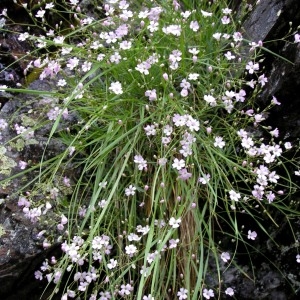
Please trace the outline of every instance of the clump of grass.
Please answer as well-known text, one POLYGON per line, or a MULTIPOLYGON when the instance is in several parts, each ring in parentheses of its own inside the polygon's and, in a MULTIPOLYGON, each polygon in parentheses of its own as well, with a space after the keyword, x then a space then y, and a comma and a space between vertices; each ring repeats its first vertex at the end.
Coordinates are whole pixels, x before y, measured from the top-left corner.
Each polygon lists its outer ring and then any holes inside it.
MULTIPOLYGON (((226 294, 233 295, 234 289, 222 285, 221 263, 234 263, 235 250, 239 242, 249 246, 259 236, 257 231, 270 236, 263 222, 266 218, 278 226, 270 211, 277 210, 297 216, 296 211, 289 208, 289 198, 296 188, 288 172, 275 173, 286 163, 281 155, 292 147, 290 143, 278 141, 278 128, 269 128, 265 120, 269 110, 280 102, 274 97, 263 111, 255 103, 256 96, 267 82, 261 63, 262 43, 248 44, 237 30, 233 14, 224 1, 214 3, 182 1, 145 1, 142 5, 123 1, 105 1, 106 18, 98 20, 83 16, 77 1, 63 1, 65 11, 74 16, 75 21, 68 30, 59 25, 52 27, 45 16, 59 12, 54 2, 42 4, 32 16, 44 34, 37 37, 29 32, 19 34, 19 40, 27 39, 37 46, 40 55, 28 65, 27 73, 39 70, 41 80, 56 80, 56 90, 49 93, 43 109, 48 123, 52 124, 48 141, 59 138, 66 147, 55 157, 46 161, 47 147, 41 162, 32 168, 41 168, 35 189, 47 195, 46 211, 54 209, 59 217, 57 228, 62 246, 63 256, 46 263, 35 273, 36 279, 45 279, 56 285, 50 299, 60 290, 63 299, 78 297, 85 299, 190 299, 211 298, 226 294), (216 265, 218 284, 209 285, 210 264, 216 265), (219 233, 235 241, 229 250, 216 238, 219 233), (251 227, 242 230, 239 221, 241 215, 251 216, 251 227), (71 166, 80 172, 72 178, 66 175, 71 166)), ((40 220, 43 206, 36 210, 32 194, 23 189, 18 203, 33 221, 40 220)), ((26 138, 32 130, 11 124, 20 137, 26 138)), ((56 241, 45 233, 44 247, 56 241)), ((3 120, 2 129, 10 125, 3 120)), ((25 88, 18 91, 31 92, 25 88)))

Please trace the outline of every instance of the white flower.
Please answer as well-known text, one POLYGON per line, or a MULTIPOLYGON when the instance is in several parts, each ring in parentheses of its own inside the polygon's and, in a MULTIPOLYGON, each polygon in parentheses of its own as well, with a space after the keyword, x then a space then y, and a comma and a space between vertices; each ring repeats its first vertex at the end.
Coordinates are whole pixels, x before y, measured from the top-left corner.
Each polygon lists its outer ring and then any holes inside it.
POLYGON ((165 125, 167 126, 164 126, 163 131, 166 136, 170 136, 171 135, 173 131, 173 127, 169 125, 165 125))
POLYGON ((200 51, 195 48, 191 48, 193 49, 189 49, 188 52, 194 55, 197 55, 199 52, 200 51))
POLYGON ((173 163, 172 166, 174 169, 180 170, 185 167, 185 161, 182 159, 178 160, 180 159, 175 158, 173 163))
POLYGON ((300 255, 298 254, 297 253, 296 258, 297 263, 300 263, 300 255))
POLYGON ((230 287, 229 287, 225 290, 225 294, 230 295, 228 296, 233 296, 234 294, 234 290, 230 287))
POLYGON ((235 192, 234 190, 230 190, 229 193, 230 199, 234 201, 239 201, 239 200, 241 197, 240 193, 235 192))
POLYGON ((110 90, 115 94, 119 95, 123 93, 122 87, 120 82, 118 81, 116 82, 112 82, 109 88, 109 90, 110 90))
POLYGON ((76 67, 77 67, 79 63, 79 59, 76 57, 72 57, 74 58, 70 58, 68 61, 67 66, 70 70, 72 70, 76 67))
POLYGON ((214 146, 217 147, 221 148, 221 149, 225 146, 225 142, 224 142, 222 137, 219 136, 215 137, 215 139, 214 146))
POLYGON ((150 227, 147 225, 144 227, 143 227, 140 225, 139 224, 136 228, 137 232, 139 232, 143 234, 141 235, 145 235, 150 231, 150 227))
MULTIPOLYGON (((191 15, 191 11, 187 10, 188 11, 181 12, 181 16, 185 19, 186 19, 191 15)), ((174 2, 173 0, 173 6, 174 4, 175 0, 174 2)))
POLYGON ((27 32, 23 32, 25 33, 21 33, 18 37, 18 40, 23 41, 24 41, 29 38, 29 33, 27 32))
POLYGON ((136 189, 137 188, 132 185, 129 186, 129 187, 125 189, 125 195, 127 196, 134 195, 136 190, 136 189))
POLYGON ((209 290, 205 288, 203 291, 203 296, 207 299, 211 299, 209 298, 214 297, 214 293, 212 289, 209 289, 209 290))
POLYGON ((26 167, 28 163, 24 161, 20 160, 18 164, 20 168, 20 169, 24 170, 26 167))
POLYGON ((197 73, 190 73, 188 76, 188 80, 197 80, 199 76, 199 74, 197 73))
POLYGON ((130 256, 134 255, 137 251, 137 247, 135 245, 131 244, 127 246, 126 245, 125 250, 126 254, 130 256))
POLYGON ((118 263, 117 260, 111 259, 110 258, 110 263, 107 264, 107 268, 110 269, 112 269, 116 267, 118 263))
POLYGON ((209 95, 204 95, 204 99, 209 105, 213 107, 216 106, 217 103, 215 98, 213 96, 209 95))
POLYGON ((212 13, 211 13, 201 10, 201 14, 205 17, 209 17, 212 16, 212 13))
POLYGON ((154 297, 151 296, 151 294, 147 295, 149 296, 144 295, 146 296, 143 296, 143 300, 155 300, 154 297))
POLYGON ((227 15, 230 14, 231 14, 232 10, 233 9, 226 8, 224 9, 222 9, 223 14, 227 15))
POLYGON ((193 118, 192 118, 189 114, 186 122, 186 126, 192 131, 199 131, 199 125, 200 125, 199 121, 193 118))
POLYGON ((221 38, 222 34, 217 32, 218 33, 214 33, 213 36, 213 38, 217 40, 218 42, 221 38))
POLYGON ((227 60, 231 60, 235 58, 234 54, 233 56, 232 54, 229 50, 226 54, 223 55, 225 56, 227 60))
POLYGON ((181 26, 179 25, 170 25, 166 27, 161 28, 163 29, 161 30, 166 34, 171 34, 175 36, 180 36, 181 32, 181 26))
POLYGON ((230 259, 230 254, 227 252, 223 252, 221 255, 221 259, 225 262, 229 261, 230 259))
POLYGON ((286 148, 287 150, 292 148, 292 144, 289 142, 288 142, 284 143, 285 150, 286 148))
POLYGON ((35 17, 39 18, 43 18, 46 11, 44 10, 40 10, 36 13, 35 17))
POLYGON ((251 60, 246 66, 246 70, 248 70, 249 74, 253 74, 255 71, 259 70, 259 64, 257 63, 253 63, 251 60))
POLYGON ((173 227, 171 228, 177 228, 179 227, 181 222, 181 218, 177 219, 177 220, 173 217, 171 217, 169 221, 169 225, 173 227))
POLYGON ((190 29, 191 29, 195 32, 197 32, 198 31, 200 27, 197 21, 191 21, 190 25, 190 29))
POLYGON ((281 104, 277 99, 277 98, 273 96, 271 102, 272 104, 277 105, 281 105, 281 104))
MULTIPOLYGON (((4 18, 0 18, 0 29, 4 27, 6 22, 6 19, 4 18)), ((1 14, 0 13, 0 15, 1 15, 1 14)))
POLYGON ((65 79, 59 79, 57 83, 57 86, 63 87, 63 86, 67 85, 67 83, 65 79))
POLYGON ((129 241, 138 241, 142 238, 138 236, 138 235, 134 233, 130 233, 127 237, 129 241))
POLYGON ((78 4, 79 0, 69 0, 70 4, 74 5, 75 6, 78 4))
POLYGON ((0 119, 0 129, 4 130, 4 129, 8 127, 8 123, 3 119, 0 119))
POLYGON ((85 61, 82 65, 82 69, 84 72, 88 72, 91 68, 92 67, 92 63, 90 62, 85 61))
POLYGON ((49 9, 54 8, 54 5, 52 1, 51 3, 47 3, 45 7, 45 9, 49 9))
POLYGON ((250 149, 254 144, 254 143, 251 137, 245 137, 242 139, 242 143, 241 144, 243 148, 250 149))
POLYGON ((199 177, 198 179, 198 183, 199 182, 204 185, 208 183, 210 179, 211 175, 210 177, 210 174, 204 174, 204 176, 203 177, 199 177))
POLYGON ((146 133, 147 136, 154 135, 156 135, 156 132, 155 125, 146 125, 148 126, 144 127, 144 129, 146 133))
POLYGON ((143 170, 143 169, 147 170, 147 161, 143 159, 144 158, 140 155, 135 155, 134 157, 134 161, 137 165, 138 163, 138 168, 139 170, 143 170))
POLYGON ((187 299, 188 290, 183 288, 180 288, 180 289, 177 294, 179 300, 187 299))

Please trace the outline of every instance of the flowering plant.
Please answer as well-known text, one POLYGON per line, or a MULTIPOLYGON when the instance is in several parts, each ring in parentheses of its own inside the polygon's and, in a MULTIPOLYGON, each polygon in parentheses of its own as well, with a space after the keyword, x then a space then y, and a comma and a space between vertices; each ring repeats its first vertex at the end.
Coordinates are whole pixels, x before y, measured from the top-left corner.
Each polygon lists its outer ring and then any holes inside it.
MULTIPOLYGON (((70 32, 58 26, 52 29, 45 28, 45 35, 37 37, 31 32, 20 33, 19 40, 29 40, 47 54, 30 62, 26 72, 38 67, 41 80, 55 80, 57 89, 50 94, 50 100, 45 107, 47 119, 52 125, 48 140, 59 138, 66 147, 37 179, 48 182, 46 191, 50 202, 45 207, 46 211, 53 210, 55 201, 62 201, 62 187, 73 190, 66 204, 57 205, 59 239, 62 243, 63 258, 45 262, 35 275, 38 280, 45 278, 63 291, 61 299, 80 297, 87 299, 113 299, 117 297, 135 299, 188 299, 211 298, 220 293, 232 296, 234 291, 232 287, 205 286, 210 264, 232 263, 235 245, 228 249, 219 240, 241 242, 250 247, 261 236, 254 229, 270 236, 259 215, 263 212, 271 222, 277 223, 272 216, 273 209, 292 212, 286 199, 296 187, 280 166, 284 162, 283 153, 293 147, 287 140, 284 145, 278 138, 279 129, 266 126, 267 111, 280 103, 274 96, 266 109, 260 110, 255 102, 255 95, 268 83, 261 67, 261 42, 248 44, 236 28, 232 10, 221 0, 208 6, 201 2, 193 4, 188 1, 146 1, 141 5, 131 1, 107 0, 103 8, 106 17, 100 20, 82 14, 78 0, 64 2, 77 23, 72 24, 70 32), (71 163, 82 173, 72 180, 64 172, 71 163), (240 223, 243 215, 251 216, 251 227, 243 229, 240 223), (72 115, 77 121, 64 127, 72 115)), ((27 217, 34 221, 40 220, 44 206, 36 208, 30 194, 22 191, 19 202, 27 217)), ((43 26, 47 24, 46 11, 57 12, 55 1, 39 8, 35 16, 43 26)), ((34 137, 34 129, 15 124, 14 128, 19 136, 25 139, 34 137)), ((0 128, 7 128, 8 122, 0 119, 0 128)), ((55 239, 43 241, 46 248, 55 239)), ((22 162, 20 168, 27 169, 27 162, 22 162)), ((219 267, 217 276, 221 282, 221 272, 219 267)), ((42 161, 43 168, 48 162, 42 161)), ((52 296, 58 291, 55 287, 52 296)))

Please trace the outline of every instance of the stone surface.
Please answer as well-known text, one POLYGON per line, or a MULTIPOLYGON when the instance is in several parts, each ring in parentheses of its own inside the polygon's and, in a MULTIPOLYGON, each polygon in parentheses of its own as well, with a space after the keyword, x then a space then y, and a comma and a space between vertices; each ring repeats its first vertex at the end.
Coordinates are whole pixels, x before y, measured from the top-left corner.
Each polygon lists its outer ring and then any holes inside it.
MULTIPOLYGON (((48 143, 48 138, 53 124, 49 124, 35 131, 34 138, 22 141, 20 151, 14 146, 8 147, 9 142, 17 137, 12 125, 0 131, 0 146, 5 145, 7 152, 0 155, 1 168, 0 171, 0 181, 2 181, 0 188, 0 198, 2 203, 0 206, 0 224, 1 228, 0 241, 0 299, 35 299, 29 294, 33 291, 39 290, 41 295, 45 284, 40 284, 34 277, 34 271, 38 269, 45 258, 53 251, 57 252, 60 247, 58 244, 46 251, 42 246, 44 238, 39 238, 38 233, 42 230, 46 229, 48 233, 53 233, 54 239, 57 234, 55 226, 46 220, 54 221, 57 217, 50 211, 46 217, 41 216, 44 222, 33 222, 25 217, 22 208, 18 206, 18 197, 20 192, 20 188, 26 183, 30 182, 34 177, 38 175, 39 170, 29 172, 18 176, 22 171, 18 165, 19 160, 27 161, 31 161, 30 165, 33 166, 40 161, 43 156, 45 161, 64 151, 65 147, 58 139, 54 139, 48 143), (5 184, 2 182, 9 176, 17 176, 5 184), (47 151, 44 155, 44 150, 47 144, 47 151)), ((19 94, 13 95, 6 93, 5 98, 6 100, 0 112, 0 118, 9 122, 21 124, 29 123, 36 124, 45 118, 45 108, 51 96, 27 95, 19 94), (36 113, 27 113, 31 110, 36 113)), ((37 80, 32 83, 29 88, 35 90, 50 91, 53 87, 52 81, 43 81, 37 80)), ((39 202, 43 197, 43 203, 45 203, 46 194, 39 194, 32 199, 39 202)), ((69 125, 77 119, 72 116, 67 121, 69 125)), ((70 173, 75 173, 70 165, 70 173)), ((31 188, 30 184, 24 192, 24 193, 31 188)))

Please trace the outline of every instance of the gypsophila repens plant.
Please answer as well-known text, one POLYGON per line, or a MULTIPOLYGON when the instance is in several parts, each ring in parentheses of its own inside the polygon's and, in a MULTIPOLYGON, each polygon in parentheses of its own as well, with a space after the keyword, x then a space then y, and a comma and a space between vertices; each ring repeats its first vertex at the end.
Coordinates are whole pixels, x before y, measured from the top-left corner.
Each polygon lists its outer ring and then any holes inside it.
MULTIPOLYGON (((160 1, 128 1, 108 0, 98 7, 106 17, 99 19, 84 15, 77 0, 55 2, 43 1, 36 10, 28 9, 35 28, 39 28, 39 34, 34 34, 31 29, 18 35, 19 41, 28 41, 34 45, 36 58, 30 61, 25 71, 27 75, 34 71, 41 80, 54 80, 56 87, 42 100, 43 122, 52 126, 48 138, 48 145, 52 139, 60 139, 65 146, 59 155, 46 162, 47 144, 40 164, 29 166, 41 170, 36 179, 36 191, 21 190, 18 204, 32 221, 38 222, 44 211, 56 211, 58 239, 48 237, 46 230, 40 233, 45 248, 60 240, 63 257, 47 259, 35 274, 37 280, 45 280, 55 285, 50 299, 59 291, 62 300, 75 298, 92 300, 123 299, 209 299, 234 295, 234 287, 223 286, 220 266, 234 264, 236 244, 243 243, 251 252, 260 233, 270 236, 264 220, 278 226, 272 212, 277 211, 294 216, 298 213, 289 207, 289 198, 297 187, 291 179, 282 154, 298 146, 278 139, 280 129, 268 127, 266 119, 268 110, 281 103, 273 96, 266 108, 259 108, 255 102, 256 96, 268 82, 262 67, 262 53, 263 45, 261 41, 245 41, 234 20, 234 14, 224 1, 160 1), (47 203, 36 205, 31 196, 38 191, 46 194, 47 203), (211 275, 210 264, 217 266, 216 285, 205 279, 211 275), (253 220, 252 227, 242 228, 241 215, 246 215, 253 220), (229 250, 215 237, 221 235, 234 242, 229 250), (61 23, 51 24, 48 17, 56 14, 64 17, 61 23), (70 166, 79 171, 72 179, 64 173, 70 166), (67 126, 70 115, 77 120, 67 126)), ((26 140, 34 138, 34 131, 30 125, 26 126, 1 119, 0 126, 3 130, 9 127, 26 140)), ((296 162, 289 161, 296 175, 300 175, 296 162)), ((5 160, 5 145, 1 145, 1 160, 5 160)), ((29 167, 25 161, 18 164, 24 171, 29 167)), ((31 93, 29 89, 21 87, 19 91, 31 93)), ((299 34, 295 34, 295 42, 300 42, 299 34)), ((7 168, 14 167, 8 160, 7 168)))

